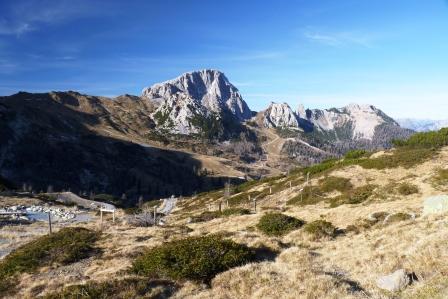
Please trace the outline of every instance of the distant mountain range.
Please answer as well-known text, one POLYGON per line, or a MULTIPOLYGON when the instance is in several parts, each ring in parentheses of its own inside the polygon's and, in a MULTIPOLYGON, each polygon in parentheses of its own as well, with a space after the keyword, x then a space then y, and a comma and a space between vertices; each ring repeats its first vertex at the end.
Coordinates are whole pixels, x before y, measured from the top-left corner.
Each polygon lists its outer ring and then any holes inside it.
POLYGON ((45 190, 49 184, 58 190, 89 191, 100 193, 109 193, 119 196, 123 193, 134 200, 140 195, 157 197, 174 194, 187 194, 220 186, 229 179, 237 179, 245 173, 250 176, 264 175, 294 164, 309 164, 329 157, 341 155, 349 149, 358 148, 376 149, 390 146, 391 139, 408 137, 413 131, 401 128, 397 122, 373 106, 352 104, 342 108, 334 108, 322 110, 299 107, 295 112, 286 103, 271 103, 267 109, 258 113, 251 111, 236 87, 232 85, 222 72, 215 70, 203 70, 183 74, 175 79, 153 85, 143 89, 141 96, 124 95, 113 99, 104 97, 84 95, 73 91, 35 94, 23 92, 10 96, 0 97, 0 176, 18 186, 25 183, 37 190, 45 190), (272 147, 265 147, 266 139, 281 140, 275 148, 276 162, 281 163, 258 163, 263 156, 269 154, 272 147))
POLYGON ((410 129, 419 132, 434 131, 438 130, 442 128, 448 127, 448 119, 446 120, 440 120, 418 119, 406 118, 404 119, 397 119, 397 121, 400 125, 401 127, 410 129))

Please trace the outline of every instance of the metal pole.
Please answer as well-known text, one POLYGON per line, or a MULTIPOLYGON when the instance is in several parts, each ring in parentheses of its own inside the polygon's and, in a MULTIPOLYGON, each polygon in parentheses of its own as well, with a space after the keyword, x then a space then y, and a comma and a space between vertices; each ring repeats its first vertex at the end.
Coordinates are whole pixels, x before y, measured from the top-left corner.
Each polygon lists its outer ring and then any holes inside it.
POLYGON ((49 229, 49 233, 52 234, 52 227, 51 218, 51 214, 52 213, 48 212, 48 217, 49 229))

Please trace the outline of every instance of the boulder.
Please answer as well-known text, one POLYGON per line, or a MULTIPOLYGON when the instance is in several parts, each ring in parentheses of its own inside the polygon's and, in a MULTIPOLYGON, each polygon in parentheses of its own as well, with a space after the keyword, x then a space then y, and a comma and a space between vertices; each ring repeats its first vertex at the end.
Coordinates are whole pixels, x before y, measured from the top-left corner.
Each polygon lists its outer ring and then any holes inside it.
POLYGON ((400 269, 389 275, 383 276, 379 278, 378 277, 377 283, 376 283, 379 288, 385 290, 392 292, 397 292, 402 290, 408 286, 411 282, 410 276, 408 275, 404 269, 400 269))
POLYGON ((437 195, 439 196, 435 196, 427 198, 424 202, 423 213, 425 215, 431 214, 438 213, 448 212, 448 195, 437 195))

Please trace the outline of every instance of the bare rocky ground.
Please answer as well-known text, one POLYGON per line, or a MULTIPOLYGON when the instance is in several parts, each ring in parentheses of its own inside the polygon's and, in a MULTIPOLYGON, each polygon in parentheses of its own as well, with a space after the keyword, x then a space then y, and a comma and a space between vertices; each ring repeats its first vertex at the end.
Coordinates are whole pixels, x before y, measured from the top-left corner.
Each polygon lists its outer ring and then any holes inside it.
MULTIPOLYGON (((354 187, 370 184, 377 186, 372 196, 365 202, 331 208, 325 202, 304 206, 288 205, 287 201, 298 194, 306 178, 302 177, 289 189, 288 178, 277 179, 282 187, 258 202, 257 212, 249 215, 225 217, 197 223, 190 223, 189 218, 211 208, 216 209, 221 198, 211 194, 183 200, 166 220, 166 225, 157 227, 132 227, 122 221, 126 217, 121 211, 117 216, 118 221, 114 224, 108 219, 102 228, 103 234, 97 245, 103 254, 67 266, 41 269, 38 273, 21 275, 17 298, 32 298, 60 289, 64 286, 92 281, 106 281, 127 276, 127 270, 136 256, 146 248, 156 246, 168 241, 186 237, 219 233, 237 242, 260 248, 266 248, 276 252, 275 256, 260 262, 238 267, 217 275, 211 282, 209 286, 186 281, 181 283, 173 298, 448 298, 448 246, 448 214, 422 215, 423 201, 429 196, 445 194, 446 186, 434 184, 433 178, 440 167, 444 167, 448 161, 448 148, 444 148, 437 156, 428 161, 408 169, 402 167, 382 170, 365 169, 358 166, 351 166, 336 170, 327 175, 348 178, 354 187), (334 238, 315 240, 300 229, 280 237, 267 237, 255 227, 262 215, 272 211, 281 211, 285 214, 309 221, 323 219, 332 223, 343 232, 334 238), (399 269, 415 274, 418 280, 396 294, 382 290, 377 285, 378 278, 394 272, 399 269), (407 220, 387 223, 382 222, 365 228, 360 224, 377 212, 392 214, 403 213, 416 216, 407 220), (406 195, 398 194, 394 188, 402 182, 413 183, 418 189, 417 193, 406 195)), ((6 239, 18 246, 40 235, 47 233, 46 223, 34 223, 30 225, 0 227, 0 238, 6 239)), ((99 217, 93 214, 91 222, 73 224, 99 230, 99 217)), ((264 190, 268 186, 258 184, 248 191, 264 190)), ((238 206, 252 208, 252 203, 242 201, 238 206)), ((312 178, 310 184, 317 186, 321 177, 312 178)), ((64 224, 57 224, 54 229, 58 230, 64 224)))

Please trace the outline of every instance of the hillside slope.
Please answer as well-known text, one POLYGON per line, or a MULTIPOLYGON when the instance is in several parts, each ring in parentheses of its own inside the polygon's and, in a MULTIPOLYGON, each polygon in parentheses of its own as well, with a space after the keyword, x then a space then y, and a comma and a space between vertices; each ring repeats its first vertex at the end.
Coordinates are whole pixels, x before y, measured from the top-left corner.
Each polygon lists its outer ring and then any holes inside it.
MULTIPOLYGON (((447 213, 423 215, 423 203, 427 197, 448 193, 448 170, 440 166, 448 164, 448 134, 443 130, 437 133, 417 136, 389 151, 367 153, 362 151, 350 152, 344 159, 327 161, 317 165, 292 171, 289 176, 284 175, 231 187, 229 196, 221 189, 181 200, 172 214, 165 218, 165 227, 136 228, 124 223, 104 226, 104 233, 108 236, 98 243, 104 255, 65 268, 65 284, 76 284, 76 292, 85 288, 78 283, 80 278, 94 284, 109 281, 111 276, 119 281, 113 282, 117 286, 129 277, 127 273, 136 257, 141 255, 145 248, 165 248, 169 241, 216 234, 254 249, 258 261, 227 270, 222 270, 207 285, 193 280, 170 280, 166 275, 143 285, 154 292, 169 291, 173 298, 411 298, 445 298, 448 294, 448 281, 445 276, 448 270, 447 225, 447 213), (377 284, 378 278, 394 272, 402 268, 413 277, 413 284, 404 286, 400 292, 391 292, 380 289, 377 284), (272 217, 273 212, 303 220, 293 228, 287 222, 259 222, 266 217, 272 217), (266 228, 275 230, 276 234, 266 234, 266 228)), ((46 271, 20 276, 17 297, 34 296, 62 291, 63 286, 46 271)), ((213 267, 204 260, 201 267, 213 267)), ((79 226, 95 227, 96 223, 90 223, 79 226)))

